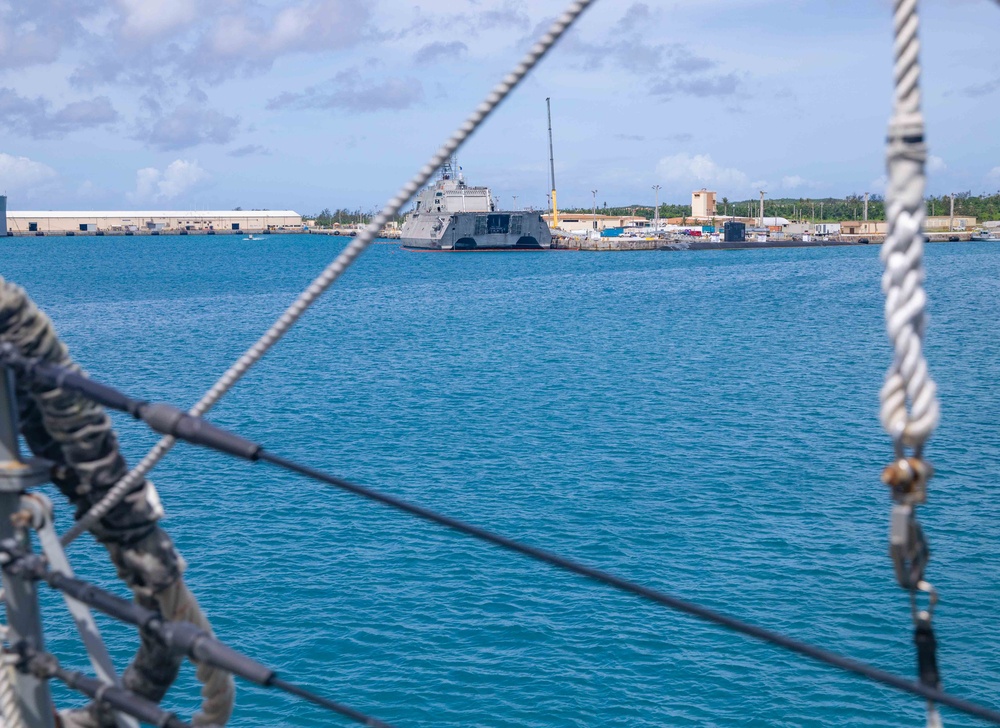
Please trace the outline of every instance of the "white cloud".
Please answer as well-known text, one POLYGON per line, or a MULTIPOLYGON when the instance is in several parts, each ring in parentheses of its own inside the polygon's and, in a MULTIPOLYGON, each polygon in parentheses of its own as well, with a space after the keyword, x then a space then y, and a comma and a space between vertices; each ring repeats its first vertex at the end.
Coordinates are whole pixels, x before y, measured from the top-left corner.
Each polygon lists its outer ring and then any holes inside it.
POLYGON ((708 155, 691 155, 683 153, 662 158, 657 165, 657 174, 666 181, 690 186, 709 185, 724 188, 743 190, 749 186, 749 178, 743 171, 733 168, 726 168, 719 165, 708 155))
POLYGON ((932 173, 944 172, 947 168, 947 165, 941 156, 929 155, 927 163, 927 172, 932 173))
POLYGON ((169 200, 177 197, 201 182, 207 180, 210 176, 197 162, 178 159, 171 163, 162 171, 154 167, 140 168, 136 173, 136 190, 128 196, 132 201, 160 201, 169 200))
POLYGON ((195 0, 117 0, 117 4, 123 16, 122 33, 127 38, 140 40, 164 34, 192 23, 197 19, 197 8, 195 0))
POLYGON ((781 187, 785 189, 792 190, 808 186, 810 185, 804 178, 798 175, 784 176, 782 179, 781 187))
POLYGON ((991 180, 1000 181, 1000 166, 996 166, 987 174, 987 178, 991 180))
POLYGON ((305 52, 326 52, 352 46, 360 42, 371 16, 371 6, 361 0, 306 0, 281 9, 269 18, 262 17, 252 9, 254 5, 238 6, 240 11, 224 13, 218 16, 183 63, 188 72, 217 81, 233 75, 240 70, 268 68, 278 57, 287 54, 305 52))
POLYGON ((26 157, 19 157, 0 152, 0 190, 13 192, 39 186, 40 185, 53 180, 58 176, 54 170, 46 165, 32 160, 26 157))

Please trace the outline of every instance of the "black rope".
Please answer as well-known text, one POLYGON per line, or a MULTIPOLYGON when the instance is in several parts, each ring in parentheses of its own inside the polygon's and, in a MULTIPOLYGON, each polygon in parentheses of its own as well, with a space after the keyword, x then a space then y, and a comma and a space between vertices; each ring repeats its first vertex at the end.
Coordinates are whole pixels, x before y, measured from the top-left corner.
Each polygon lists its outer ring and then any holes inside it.
POLYGON ((272 687, 306 700, 372 728, 393 728, 388 724, 335 701, 329 700, 279 678, 275 671, 227 646, 207 632, 188 622, 164 620, 159 613, 117 596, 88 582, 49 570, 43 557, 26 551, 13 539, 0 540, 0 557, 4 572, 13 577, 43 581, 53 588, 116 619, 135 626, 141 631, 171 649, 188 656, 196 662, 209 664, 232 673, 264 687, 272 687))
POLYGON ((169 405, 150 405, 143 401, 131 399, 117 391, 56 366, 25 359, 8 347, 0 346, 0 362, 6 362, 25 375, 74 390, 112 408, 123 410, 145 421, 158 432, 253 461, 260 460, 497 546, 667 607, 904 692, 909 693, 1000 725, 1000 712, 864 663, 743 621, 544 550, 489 531, 393 496, 348 481, 266 451, 260 445, 225 431, 169 405), (147 419, 147 410, 153 410, 153 416, 147 419))

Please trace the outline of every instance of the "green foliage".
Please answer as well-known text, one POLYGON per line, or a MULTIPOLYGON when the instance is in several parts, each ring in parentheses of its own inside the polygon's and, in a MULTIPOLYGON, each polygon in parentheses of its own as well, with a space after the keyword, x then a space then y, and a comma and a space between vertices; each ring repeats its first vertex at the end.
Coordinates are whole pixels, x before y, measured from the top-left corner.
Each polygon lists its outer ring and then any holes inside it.
MULTIPOLYGON (((324 208, 320 213, 314 216, 318 228, 330 228, 336 226, 353 226, 369 223, 377 213, 376 209, 364 210, 357 208, 352 210, 343 208, 338 208, 332 211, 328 208, 324 208)), ((401 221, 401 217, 397 215, 391 219, 397 222, 401 221)))
POLYGON ((324 228, 328 228, 332 225, 333 219, 332 214, 329 208, 324 208, 322 212, 315 216, 316 226, 324 228))
MULTIPOLYGON (((766 198, 764 213, 766 217, 784 217, 788 219, 815 222, 837 222, 864 219, 864 194, 853 194, 843 198, 766 198)), ((955 195, 955 215, 975 216, 979 222, 990 220, 1000 220, 1000 191, 990 194, 972 195, 971 190, 955 195)), ((759 215, 759 198, 733 201, 723 197, 717 206, 718 216, 755 217, 759 215)), ((604 214, 617 216, 634 215, 652 219, 654 215, 654 207, 649 205, 610 206, 600 211, 604 214)), ((885 221, 885 203, 883 195, 873 194, 869 196, 868 219, 874 221, 885 221)), ((660 206, 660 219, 691 216, 692 206, 665 203, 660 206)), ((932 215, 949 215, 950 198, 946 196, 929 196, 927 200, 928 213, 932 215)), ((591 207, 581 208, 568 208, 563 211, 572 214, 586 214, 591 212, 591 207)))

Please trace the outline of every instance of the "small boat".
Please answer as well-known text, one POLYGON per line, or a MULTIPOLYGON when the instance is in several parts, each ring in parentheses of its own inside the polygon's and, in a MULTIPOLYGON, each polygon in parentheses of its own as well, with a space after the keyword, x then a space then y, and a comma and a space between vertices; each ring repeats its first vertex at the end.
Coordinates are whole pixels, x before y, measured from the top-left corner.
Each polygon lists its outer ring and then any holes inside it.
POLYGON ((982 229, 971 235, 970 240, 973 241, 1000 241, 1000 236, 986 229, 982 229))
POLYGON ((256 236, 252 234, 251 234, 247 237, 243 238, 244 241, 260 241, 265 240, 265 237, 261 236, 256 236))

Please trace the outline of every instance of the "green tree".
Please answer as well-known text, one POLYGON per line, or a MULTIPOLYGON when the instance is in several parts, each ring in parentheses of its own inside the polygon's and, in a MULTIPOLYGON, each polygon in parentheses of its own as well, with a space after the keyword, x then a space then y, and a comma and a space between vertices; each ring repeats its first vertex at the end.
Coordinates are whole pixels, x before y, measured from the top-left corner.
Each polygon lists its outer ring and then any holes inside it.
POLYGON ((315 218, 316 226, 323 228, 328 228, 332 225, 333 217, 329 208, 324 208, 315 218))

